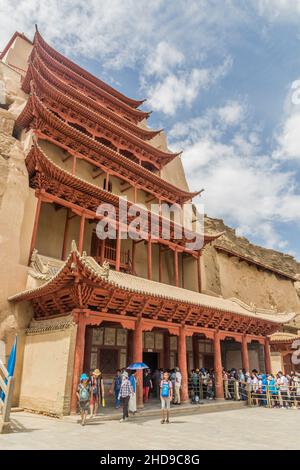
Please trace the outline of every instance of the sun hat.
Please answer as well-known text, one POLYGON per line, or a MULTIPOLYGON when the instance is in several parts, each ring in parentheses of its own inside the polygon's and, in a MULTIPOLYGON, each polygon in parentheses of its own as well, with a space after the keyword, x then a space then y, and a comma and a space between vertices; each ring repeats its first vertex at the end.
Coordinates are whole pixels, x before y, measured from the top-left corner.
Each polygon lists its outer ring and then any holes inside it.
POLYGON ((99 369, 95 369, 93 372, 93 375, 97 376, 97 377, 101 375, 101 373, 99 369))
POLYGON ((82 375, 81 373, 80 380, 80 381, 87 380, 88 380, 88 376, 84 373, 82 375))

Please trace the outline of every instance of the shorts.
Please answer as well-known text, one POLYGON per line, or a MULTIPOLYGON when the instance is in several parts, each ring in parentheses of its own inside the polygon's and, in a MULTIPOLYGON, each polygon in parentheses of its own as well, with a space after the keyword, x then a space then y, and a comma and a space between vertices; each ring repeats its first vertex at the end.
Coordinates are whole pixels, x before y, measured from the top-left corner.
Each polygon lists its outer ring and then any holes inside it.
POLYGON ((170 398, 168 397, 161 397, 161 409, 165 409, 169 410, 170 408, 170 398))
POLYGON ((80 411, 85 411, 89 412, 89 405, 90 405, 88 400, 86 401, 79 401, 79 407, 80 411))

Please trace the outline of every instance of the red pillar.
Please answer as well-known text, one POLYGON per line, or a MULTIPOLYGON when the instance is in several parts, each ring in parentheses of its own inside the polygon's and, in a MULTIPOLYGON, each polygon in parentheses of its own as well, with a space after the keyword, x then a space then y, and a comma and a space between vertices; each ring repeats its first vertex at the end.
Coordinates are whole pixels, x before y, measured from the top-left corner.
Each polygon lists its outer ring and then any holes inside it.
POLYGON ((181 256, 181 264, 182 276, 182 280, 181 285, 183 289, 185 285, 185 279, 184 264, 184 253, 182 253, 181 256))
POLYGON ((67 255, 67 241, 69 229, 70 219, 69 213, 69 209, 67 209, 66 216, 64 232, 63 244, 62 251, 62 260, 65 260, 67 255))
POLYGON ((108 193, 109 187, 109 173, 106 173, 105 188, 105 189, 108 193))
POLYGON ((216 330, 214 337, 214 365, 215 379, 216 399, 224 399, 223 380, 223 376, 222 372, 223 370, 222 365, 221 352, 221 348, 220 333, 216 330))
POLYGON ((201 294, 202 287, 201 280, 201 258, 200 253, 197 259, 197 267, 198 283, 198 290, 201 294))
POLYGON ((132 274, 136 274, 135 271, 135 259, 136 249, 136 245, 135 240, 132 239, 132 254, 131 256, 132 260, 131 258, 132 266, 132 274))
POLYGON ((178 356, 179 368, 182 376, 181 393, 181 398, 183 402, 189 401, 188 400, 188 380, 187 361, 186 338, 186 331, 185 326, 181 326, 180 328, 179 341, 178 356))
POLYGON ((250 368, 249 361, 248 345, 247 338, 245 335, 243 335, 242 340, 242 367, 247 371, 249 371, 250 368))
POLYGON ((151 239, 149 239, 147 244, 148 260, 148 279, 151 280, 152 280, 152 243, 151 239))
POLYGON ((120 267, 121 253, 121 238, 120 227, 118 227, 117 232, 116 249, 116 271, 120 271, 120 267))
MULTIPOLYGON (((135 324, 135 328, 133 336, 133 362, 142 362, 143 358, 143 340, 142 336, 143 332, 142 327, 142 321, 140 318, 135 324)), ((143 375, 142 371, 137 371, 137 405, 139 408, 143 407, 143 375)))
POLYGON ((41 209, 42 201, 40 196, 38 196, 37 199, 37 204, 36 208, 35 217, 32 235, 30 249, 29 255, 29 259, 28 264, 30 263, 32 254, 36 244, 36 239, 39 222, 40 217, 40 213, 41 209))
POLYGON ((103 264, 105 259, 105 240, 101 240, 100 251, 100 263, 103 264))
POLYGON ((267 337, 265 340, 264 347, 265 361, 265 365, 266 373, 270 373, 272 372, 271 361, 270 347, 269 340, 267 337))
POLYGON ((72 169, 72 175, 74 175, 75 177, 76 171, 76 164, 77 160, 75 155, 73 156, 72 169))
POLYGON ((86 321, 84 312, 79 312, 78 315, 77 326, 77 330, 75 350, 74 360, 73 377, 72 393, 71 402, 71 412, 76 414, 77 406, 77 398, 76 393, 81 373, 83 372, 84 351, 85 347, 85 339, 86 321))
POLYGON ((163 275, 162 258, 162 249, 160 244, 159 247, 159 282, 163 282, 163 275))
POLYGON ((174 253, 174 270, 175 282, 175 286, 178 287, 179 285, 179 277, 178 260, 178 252, 175 248, 174 253))
POLYGON ((80 230, 79 235, 78 250, 80 254, 82 254, 83 248, 84 234, 85 220, 85 216, 86 215, 82 214, 80 222, 80 230))

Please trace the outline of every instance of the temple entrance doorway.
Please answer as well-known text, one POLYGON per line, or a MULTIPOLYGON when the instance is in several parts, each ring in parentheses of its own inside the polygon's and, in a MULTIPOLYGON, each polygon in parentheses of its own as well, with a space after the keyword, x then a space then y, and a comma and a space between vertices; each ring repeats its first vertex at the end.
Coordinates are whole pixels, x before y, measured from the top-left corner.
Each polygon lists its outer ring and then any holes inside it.
POLYGON ((143 355, 143 361, 147 366, 148 364, 149 368, 152 372, 158 369, 159 367, 159 353, 155 352, 144 352, 143 355))

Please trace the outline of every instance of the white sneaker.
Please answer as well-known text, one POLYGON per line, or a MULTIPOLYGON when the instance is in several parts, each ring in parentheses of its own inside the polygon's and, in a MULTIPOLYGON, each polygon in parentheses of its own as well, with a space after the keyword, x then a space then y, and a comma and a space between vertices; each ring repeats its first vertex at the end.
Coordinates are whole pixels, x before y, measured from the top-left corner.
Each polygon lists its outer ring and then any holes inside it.
POLYGON ((122 417, 119 422, 122 423, 125 421, 122 417))

